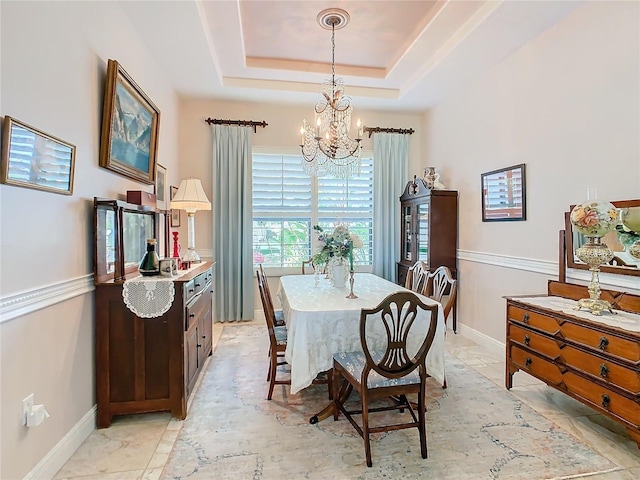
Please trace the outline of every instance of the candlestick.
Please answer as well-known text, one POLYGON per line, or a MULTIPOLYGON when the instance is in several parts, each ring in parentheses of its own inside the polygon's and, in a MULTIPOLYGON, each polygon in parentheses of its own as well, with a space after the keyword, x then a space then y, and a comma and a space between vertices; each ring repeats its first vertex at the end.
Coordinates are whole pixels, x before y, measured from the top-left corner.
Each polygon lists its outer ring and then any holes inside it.
POLYGON ((353 241, 350 241, 349 244, 349 253, 350 267, 350 271, 352 271, 354 270, 353 265, 353 241))
POLYGON ((350 292, 348 296, 345 297, 348 299, 355 299, 359 297, 353 293, 354 277, 354 272, 352 268, 350 271, 350 277, 349 281, 350 287, 350 292))

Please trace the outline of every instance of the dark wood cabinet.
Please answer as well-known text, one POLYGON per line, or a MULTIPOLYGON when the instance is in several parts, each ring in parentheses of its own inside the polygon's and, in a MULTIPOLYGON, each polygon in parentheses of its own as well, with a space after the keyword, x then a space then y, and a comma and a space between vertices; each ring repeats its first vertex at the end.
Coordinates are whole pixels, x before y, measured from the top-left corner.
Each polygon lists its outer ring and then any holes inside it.
POLYGON ((158 233, 154 223, 155 212, 147 207, 133 206, 124 202, 95 200, 96 245, 95 326, 97 421, 98 428, 108 427, 115 415, 160 411, 170 411, 175 418, 184 419, 187 414, 187 402, 207 357, 212 352, 212 334, 213 262, 204 262, 170 280, 174 288, 173 300, 167 311, 156 317, 142 318, 128 308, 123 298, 124 281, 138 276, 132 252, 138 252, 146 238, 158 233))
POLYGON ((456 279, 457 272, 458 202, 458 192, 451 190, 430 190, 422 179, 416 178, 407 184, 403 194, 400 198, 401 220, 400 259, 397 263, 397 280, 400 285, 404 285, 408 269, 419 260, 426 262, 431 272, 442 265, 447 266, 456 279))
MULTIPOLYGON (((506 388, 511 389, 514 373, 521 370, 540 379, 549 385, 621 423, 640 447, 640 334, 637 330, 625 329, 623 321, 617 323, 614 315, 609 322, 589 313, 584 315, 572 314, 571 305, 562 309, 562 299, 578 300, 589 296, 586 287, 560 282, 551 281, 549 285, 547 297, 507 297, 506 324, 506 388), (544 307, 545 302, 556 307, 544 307)), ((640 311, 640 296, 603 290, 602 297, 616 303, 617 307, 637 315, 640 311)), ((625 311, 619 310, 619 317, 623 316, 625 311)))

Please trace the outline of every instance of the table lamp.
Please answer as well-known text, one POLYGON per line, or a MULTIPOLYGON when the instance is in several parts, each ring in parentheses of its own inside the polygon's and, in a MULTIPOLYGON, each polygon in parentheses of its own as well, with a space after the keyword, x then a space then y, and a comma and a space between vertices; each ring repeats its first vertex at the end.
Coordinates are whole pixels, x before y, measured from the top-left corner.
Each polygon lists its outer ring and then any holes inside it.
POLYGON ((170 203, 170 209, 186 210, 188 218, 188 252, 182 257, 182 261, 195 262, 200 262, 200 257, 195 249, 195 229, 194 216, 196 211, 201 210, 211 210, 211 205, 203 189, 199 179, 190 178, 181 181, 179 188, 170 203))
POLYGON ((607 245, 602 241, 602 237, 615 228, 618 215, 616 208, 610 203, 602 200, 588 200, 574 207, 570 214, 570 221, 575 229, 587 237, 587 243, 576 250, 576 256, 590 267, 591 279, 588 289, 591 298, 579 300, 576 309, 585 308, 595 315, 599 315, 604 310, 612 311, 612 304, 600 298, 601 290, 598 275, 600 265, 608 263, 614 255, 607 245))

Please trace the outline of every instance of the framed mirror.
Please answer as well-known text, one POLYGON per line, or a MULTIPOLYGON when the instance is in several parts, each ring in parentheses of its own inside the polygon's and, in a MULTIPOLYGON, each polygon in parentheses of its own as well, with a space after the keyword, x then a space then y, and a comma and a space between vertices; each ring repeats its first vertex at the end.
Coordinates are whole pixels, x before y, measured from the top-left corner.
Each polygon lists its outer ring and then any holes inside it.
MULTIPOLYGON (((636 241, 640 240, 640 233, 630 229, 625 225, 619 223, 614 230, 605 235, 602 240, 614 253, 614 258, 609 264, 600 266, 600 271, 610 273, 636 276, 640 276, 640 259, 631 256, 628 252, 629 247, 636 241)), ((573 227, 570 221, 570 213, 575 205, 571 205, 568 212, 565 212, 565 220, 567 267, 571 268, 588 270, 588 266, 577 258, 575 251, 581 246, 587 242, 587 238, 573 227)), ((640 199, 611 202, 625 218, 640 218, 640 199)))

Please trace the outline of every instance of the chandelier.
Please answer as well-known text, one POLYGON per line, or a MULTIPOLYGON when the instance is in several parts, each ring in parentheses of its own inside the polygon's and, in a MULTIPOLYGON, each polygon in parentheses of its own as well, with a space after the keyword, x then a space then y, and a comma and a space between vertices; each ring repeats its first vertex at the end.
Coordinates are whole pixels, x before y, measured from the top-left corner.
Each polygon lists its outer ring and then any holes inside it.
POLYGON ((342 28, 348 23, 350 17, 347 12, 341 9, 333 8, 321 11, 316 18, 323 28, 332 30, 332 50, 331 79, 324 82, 322 90, 322 97, 314 107, 315 119, 314 126, 304 120, 300 132, 304 171, 311 176, 319 176, 330 175, 337 178, 346 178, 359 174, 360 164, 361 141, 363 132, 363 127, 359 119, 356 124, 357 136, 354 140, 348 136, 351 126, 352 105, 350 97, 344 95, 344 83, 343 79, 335 77, 335 30, 342 28))

